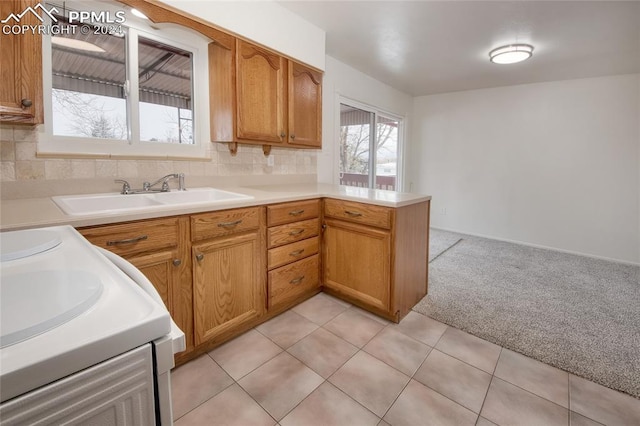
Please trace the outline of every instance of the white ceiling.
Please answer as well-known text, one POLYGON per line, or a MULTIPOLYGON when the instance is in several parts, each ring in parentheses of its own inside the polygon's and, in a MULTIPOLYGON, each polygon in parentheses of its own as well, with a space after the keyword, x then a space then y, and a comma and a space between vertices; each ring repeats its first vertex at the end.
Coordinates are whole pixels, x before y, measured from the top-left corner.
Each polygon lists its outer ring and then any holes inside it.
POLYGON ((278 1, 281 5, 326 31, 326 46, 327 54, 397 89, 414 96, 527 83, 640 72, 640 1, 395 1, 278 1), (488 53, 492 48, 516 42, 532 44, 535 48, 533 58, 521 63, 512 65, 497 65, 489 62, 488 53))

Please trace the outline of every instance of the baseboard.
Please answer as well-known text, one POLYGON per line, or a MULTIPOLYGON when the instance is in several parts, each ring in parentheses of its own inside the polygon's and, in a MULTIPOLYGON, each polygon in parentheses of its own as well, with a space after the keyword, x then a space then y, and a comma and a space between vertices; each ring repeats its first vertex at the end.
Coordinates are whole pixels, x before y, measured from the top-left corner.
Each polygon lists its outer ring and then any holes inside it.
POLYGON ((516 244, 559 252, 576 255, 623 264, 635 266, 640 266, 640 262, 635 262, 617 259, 586 253, 563 249, 515 240, 500 238, 483 234, 465 232, 453 229, 437 227, 431 227, 434 229, 478 237, 516 244))

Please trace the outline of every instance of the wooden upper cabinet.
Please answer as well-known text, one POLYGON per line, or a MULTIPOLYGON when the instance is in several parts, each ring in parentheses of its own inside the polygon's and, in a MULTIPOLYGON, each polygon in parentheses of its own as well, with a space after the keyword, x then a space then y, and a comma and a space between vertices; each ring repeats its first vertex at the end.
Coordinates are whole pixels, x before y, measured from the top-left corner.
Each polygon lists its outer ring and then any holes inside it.
POLYGON ((286 62, 284 58, 246 42, 238 40, 236 49, 237 79, 237 100, 236 104, 237 114, 237 139, 255 140, 273 143, 283 143, 287 135, 285 124, 285 97, 284 76, 286 62))
MULTIPOLYGON (((0 67, 2 71, 2 80, 0 84, 0 121, 5 122, 31 124, 43 123, 42 89, 42 55, 41 36, 27 31, 23 34, 1 34, 0 39, 0 67)), ((0 1, 0 17, 7 17, 12 13, 16 15, 20 14, 29 6, 34 7, 38 2, 24 0, 0 1)), ((21 17, 19 25, 37 26, 41 23, 34 14, 28 13, 21 17)))
POLYGON ((212 40, 208 48, 209 59, 210 136, 213 142, 236 142, 254 144, 285 146, 293 148, 321 148, 322 106, 322 73, 249 42, 241 40, 226 32, 219 30, 203 19, 190 15, 154 0, 117 0, 143 12, 155 23, 166 22, 184 26, 199 32, 212 40))
POLYGON ((294 61, 289 61, 288 66, 288 124, 289 136, 288 143, 316 148, 320 148, 322 144, 321 135, 322 119, 322 74, 294 61))
POLYGON ((220 38, 209 45, 210 123, 212 141, 221 142, 233 142, 306 148, 321 148, 322 97, 322 76, 320 72, 245 41, 236 39, 232 42, 220 38))

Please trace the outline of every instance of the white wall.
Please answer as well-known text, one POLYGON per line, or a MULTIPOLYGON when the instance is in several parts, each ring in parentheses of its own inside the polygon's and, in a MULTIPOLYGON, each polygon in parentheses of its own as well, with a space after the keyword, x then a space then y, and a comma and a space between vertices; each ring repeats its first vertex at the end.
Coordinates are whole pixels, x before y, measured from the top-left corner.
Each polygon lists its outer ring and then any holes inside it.
POLYGON ((432 226, 446 229, 527 243, 629 262, 640 262, 640 74, 523 85, 443 94, 415 98, 413 138, 409 147, 410 175, 414 191, 432 194, 432 226))
POLYGON ((326 66, 323 81, 323 147, 317 158, 318 182, 338 184, 339 180, 338 170, 339 162, 338 140, 339 118, 339 95, 359 102, 373 106, 390 113, 405 117, 405 141, 409 141, 410 133, 410 120, 413 103, 412 97, 389 86, 327 55, 325 62, 326 66))
POLYGON ((240 35, 321 70, 325 69, 325 32, 282 6, 272 1, 222 1, 200 0, 163 0, 163 2, 213 23, 222 28, 240 35))

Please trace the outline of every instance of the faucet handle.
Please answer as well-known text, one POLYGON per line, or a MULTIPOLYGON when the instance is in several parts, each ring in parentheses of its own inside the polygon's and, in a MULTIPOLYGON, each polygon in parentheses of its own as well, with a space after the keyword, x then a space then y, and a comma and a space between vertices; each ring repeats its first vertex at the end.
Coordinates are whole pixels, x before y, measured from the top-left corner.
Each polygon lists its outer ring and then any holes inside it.
POLYGON ((123 184, 121 194, 125 195, 131 193, 131 188, 129 183, 125 180, 119 179, 114 180, 115 183, 121 183, 123 184))

